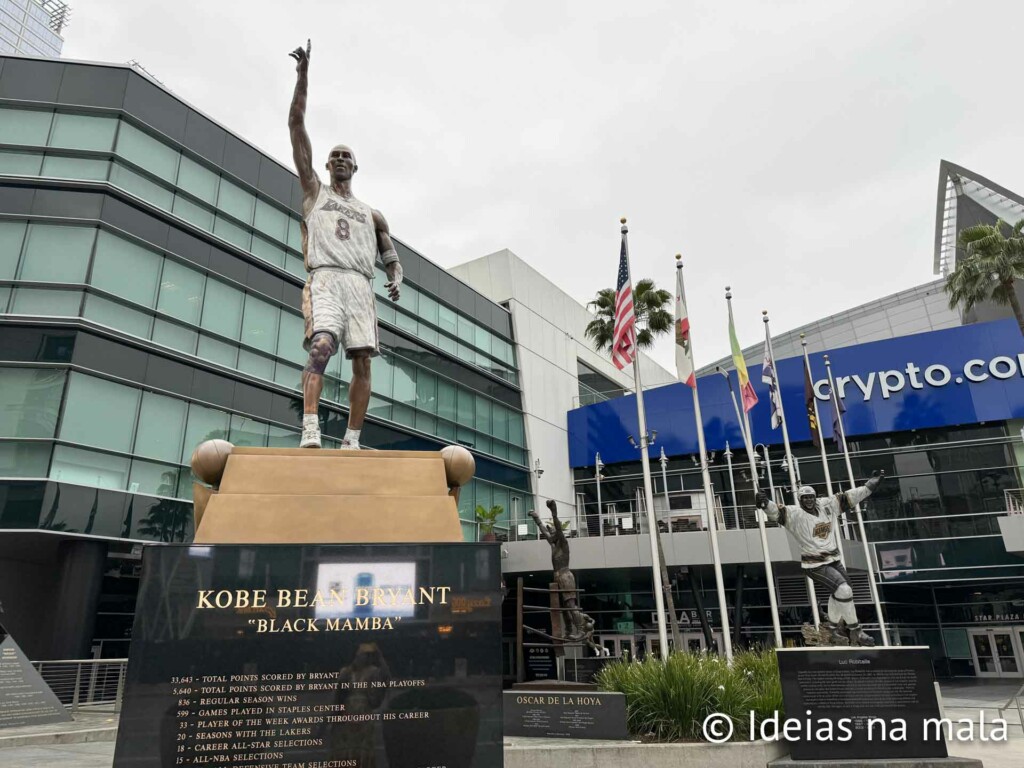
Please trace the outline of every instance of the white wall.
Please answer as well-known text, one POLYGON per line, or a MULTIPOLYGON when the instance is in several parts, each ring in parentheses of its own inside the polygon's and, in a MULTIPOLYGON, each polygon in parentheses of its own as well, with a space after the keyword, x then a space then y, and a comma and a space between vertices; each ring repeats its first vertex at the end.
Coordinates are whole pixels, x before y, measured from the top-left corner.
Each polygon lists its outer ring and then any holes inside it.
MULTIPOLYGON (((545 474, 533 484, 537 495, 533 506, 546 517, 543 504, 549 497, 565 507, 574 506, 573 484, 568 455, 567 412, 578 405, 577 358, 629 391, 633 390, 633 370, 620 371, 613 366, 607 353, 596 353, 584 336, 584 328, 594 317, 586 308, 510 251, 506 249, 449 269, 451 273, 496 302, 508 302, 512 316, 523 401, 526 437, 531 462, 539 458, 545 474)), ((644 389, 671 383, 676 378, 645 355, 640 356, 644 389)))

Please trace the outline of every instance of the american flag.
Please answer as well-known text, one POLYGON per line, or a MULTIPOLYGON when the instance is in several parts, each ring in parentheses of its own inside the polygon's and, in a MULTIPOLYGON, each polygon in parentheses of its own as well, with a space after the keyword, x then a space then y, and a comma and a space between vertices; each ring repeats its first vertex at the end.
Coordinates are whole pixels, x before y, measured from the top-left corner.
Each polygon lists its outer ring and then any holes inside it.
POLYGON ((629 272, 627 238, 625 227, 623 227, 619 266, 616 291, 614 326, 612 344, 612 362, 620 370, 632 362, 636 354, 636 320, 634 310, 634 303, 629 272))

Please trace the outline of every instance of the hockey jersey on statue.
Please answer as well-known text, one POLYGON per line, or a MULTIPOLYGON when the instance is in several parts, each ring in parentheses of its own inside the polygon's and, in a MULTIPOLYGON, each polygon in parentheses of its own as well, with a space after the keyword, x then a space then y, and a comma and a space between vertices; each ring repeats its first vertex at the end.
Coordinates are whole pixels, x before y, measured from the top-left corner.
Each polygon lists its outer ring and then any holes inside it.
POLYGON ((789 505, 781 506, 769 499, 765 511, 768 519, 777 522, 791 533, 801 547, 801 568, 808 569, 835 562, 840 560, 838 537, 838 523, 841 512, 852 508, 871 495, 871 490, 863 486, 823 499, 815 499, 816 513, 811 513, 798 506, 789 505))

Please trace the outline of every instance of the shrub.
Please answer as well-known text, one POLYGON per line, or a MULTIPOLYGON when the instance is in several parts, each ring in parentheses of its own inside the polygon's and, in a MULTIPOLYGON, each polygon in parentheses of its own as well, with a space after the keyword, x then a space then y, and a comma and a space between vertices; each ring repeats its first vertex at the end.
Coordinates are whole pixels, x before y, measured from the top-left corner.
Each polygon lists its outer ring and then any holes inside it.
POLYGON ((666 662, 650 657, 641 662, 620 661, 604 666, 596 679, 602 689, 626 694, 627 722, 630 733, 637 738, 662 742, 703 740, 702 725, 708 714, 721 713, 730 716, 734 725, 734 739, 748 738, 751 711, 757 723, 781 709, 781 689, 774 650, 738 652, 731 667, 718 656, 703 654, 673 653, 666 662))

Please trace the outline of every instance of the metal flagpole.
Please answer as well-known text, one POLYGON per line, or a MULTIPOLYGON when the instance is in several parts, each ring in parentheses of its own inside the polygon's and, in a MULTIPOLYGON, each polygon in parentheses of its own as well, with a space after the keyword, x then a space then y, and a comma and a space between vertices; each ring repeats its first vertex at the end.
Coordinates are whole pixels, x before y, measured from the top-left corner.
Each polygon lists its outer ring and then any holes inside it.
MULTIPOLYGON (((775 582, 766 531, 764 515, 755 507, 755 517, 757 522, 764 560, 766 579, 772 616, 773 628, 776 647, 782 647, 782 641, 775 582)), ((756 465, 751 440, 749 421, 746 410, 743 414, 746 427, 744 434, 745 447, 749 463, 753 488, 755 495, 759 492, 756 465)), ((734 327, 731 302, 732 295, 728 286, 726 296, 731 327, 734 327)))
MULTIPOLYGON (((638 349, 632 362, 636 395, 639 434, 639 446, 641 457, 644 482, 644 496, 652 560, 653 587, 656 607, 661 655, 663 660, 667 659, 669 654, 662 580, 658 552, 657 529, 653 499, 653 489, 648 451, 650 441, 647 429, 640 370, 639 350, 638 349)), ((625 241, 628 230, 625 218, 621 218, 621 232, 625 241)), ((627 273, 629 273, 628 248, 626 254, 627 273)), ((629 275, 629 282, 632 291, 631 273, 629 275)))
MULTIPOLYGON (((870 589, 882 638, 883 646, 888 647, 890 644, 875 581, 873 561, 870 548, 867 539, 860 504, 856 504, 855 509, 859 533, 863 547, 870 589)), ((829 381, 830 395, 837 418, 836 426, 840 434, 840 440, 848 475, 851 490, 855 489, 855 478, 852 468, 841 412, 839 408, 838 397, 828 355, 823 355, 829 381)))
MULTIPOLYGON (((718 525, 714 502, 714 495, 707 460, 706 445, 696 379, 695 377, 692 394, 703 484, 707 508, 708 530, 712 553, 724 648, 727 663, 731 664, 733 659, 732 642, 717 531, 718 525)), ((679 291, 683 292, 681 255, 676 255, 679 291)), ((690 355, 692 359, 692 338, 690 344, 690 355)), ((730 480, 731 478, 731 454, 730 456, 730 480)), ((735 492, 733 488, 733 498, 735 504, 735 492)))
MULTIPOLYGON (((796 463, 791 448, 782 399, 781 386, 772 345, 769 324, 768 310, 762 310, 766 336, 766 349, 773 368, 772 375, 774 381, 776 404, 778 409, 788 470, 794 505, 799 508, 799 488, 796 473, 796 463)), ((813 621, 816 628, 820 627, 820 618, 815 587, 809 576, 805 572, 804 576, 811 607, 813 621)))
POLYGON ((732 460, 733 453, 731 451, 728 441, 726 441, 725 448, 725 456, 727 464, 727 471, 729 476, 731 500, 737 529, 742 529, 739 516, 732 460))
MULTIPOLYGON (((825 441, 821 428, 820 416, 811 368, 805 338, 805 334, 801 334, 801 339, 807 379, 811 382, 814 422, 818 440, 827 492, 828 496, 832 497, 834 493, 829 466, 825 441)), ((837 534, 837 541, 839 546, 841 562, 845 565, 846 561, 842 536, 837 534)), ((843 529, 849 539, 848 521, 844 517, 843 529)))

